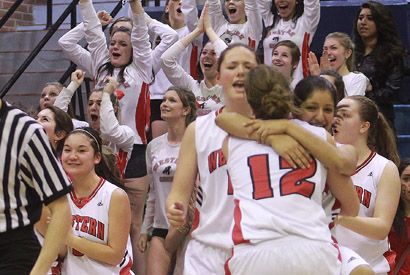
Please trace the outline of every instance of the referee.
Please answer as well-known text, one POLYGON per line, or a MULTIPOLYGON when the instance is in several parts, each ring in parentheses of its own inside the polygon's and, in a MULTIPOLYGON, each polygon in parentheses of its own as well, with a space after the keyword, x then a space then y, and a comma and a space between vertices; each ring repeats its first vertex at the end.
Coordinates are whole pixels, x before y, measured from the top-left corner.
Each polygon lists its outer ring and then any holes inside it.
POLYGON ((7 104, 0 99, 0 233, 0 275, 7 274, 46 274, 52 263, 57 257, 59 250, 65 243, 66 236, 70 226, 71 217, 66 195, 71 189, 67 178, 58 161, 54 156, 48 139, 42 127, 26 114, 19 110, 7 104), (46 204, 51 211, 51 220, 45 238, 43 249, 39 244, 33 230, 33 225, 40 219, 42 203, 46 204))

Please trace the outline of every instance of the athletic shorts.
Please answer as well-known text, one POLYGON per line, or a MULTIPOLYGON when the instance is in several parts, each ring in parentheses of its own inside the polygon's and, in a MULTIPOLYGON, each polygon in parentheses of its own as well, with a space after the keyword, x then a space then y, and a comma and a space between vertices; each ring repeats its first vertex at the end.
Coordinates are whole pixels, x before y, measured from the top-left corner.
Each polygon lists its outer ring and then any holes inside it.
POLYGON ((131 156, 128 162, 125 170, 124 177, 125 179, 132 178, 139 178, 144 176, 147 175, 146 159, 145 155, 146 149, 146 145, 142 144, 133 144, 133 149, 131 153, 131 156))
POLYGON ((228 268, 232 275, 242 275, 255 274, 262 275, 281 274, 304 275, 316 275, 320 274, 335 275, 339 275, 341 264, 339 258, 339 251, 336 245, 332 243, 307 239, 296 236, 289 236, 279 239, 266 241, 255 244, 242 244, 234 246, 232 258, 228 262, 228 268))
POLYGON ((168 233, 168 229, 158 228, 153 228, 152 234, 153 238, 154 236, 157 237, 163 238, 165 240, 166 237, 168 233))
MULTIPOLYGON (((231 255, 231 249, 226 249, 209 246, 194 239, 192 239, 188 244, 185 255, 184 264, 184 268, 183 275, 194 275, 217 274, 225 274, 225 269, 224 265, 231 255)), ((251 274, 258 274, 256 273, 248 273, 251 274)))
POLYGON ((361 256, 360 256, 355 252, 349 248, 342 246, 339 245, 339 249, 341 254, 342 259, 341 274, 342 275, 349 275, 353 270, 359 266, 364 265, 370 266, 369 265, 361 256))
POLYGON ((40 252, 41 247, 33 230, 33 226, 26 226, 26 227, 3 233, 0 233, 0 275, 13 274, 29 274, 40 252))
POLYGON ((150 102, 150 107, 151 113, 150 120, 151 124, 153 121, 159 121, 157 120, 163 121, 163 119, 161 117, 161 115, 160 106, 163 100, 159 99, 151 99, 150 102))

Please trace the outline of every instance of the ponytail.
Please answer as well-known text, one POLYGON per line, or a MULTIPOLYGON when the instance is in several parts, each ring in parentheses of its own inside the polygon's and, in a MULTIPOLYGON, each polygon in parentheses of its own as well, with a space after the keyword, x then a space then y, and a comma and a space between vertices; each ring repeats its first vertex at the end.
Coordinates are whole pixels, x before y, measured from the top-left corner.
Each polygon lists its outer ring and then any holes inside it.
POLYGON ((370 127, 368 133, 367 143, 370 148, 375 151, 379 154, 390 160, 397 166, 400 164, 400 160, 399 155, 397 149, 396 141, 394 133, 390 125, 385 118, 383 114, 379 112, 377 105, 370 99, 366 97, 362 96, 351 96, 347 97, 359 103, 359 113, 362 121, 367 121, 370 123, 370 127))
POLYGON ((377 132, 374 138, 374 143, 376 148, 376 152, 390 160, 397 166, 401 165, 400 164, 400 159, 397 148, 396 140, 394 132, 384 116, 380 111, 377 118, 377 132))

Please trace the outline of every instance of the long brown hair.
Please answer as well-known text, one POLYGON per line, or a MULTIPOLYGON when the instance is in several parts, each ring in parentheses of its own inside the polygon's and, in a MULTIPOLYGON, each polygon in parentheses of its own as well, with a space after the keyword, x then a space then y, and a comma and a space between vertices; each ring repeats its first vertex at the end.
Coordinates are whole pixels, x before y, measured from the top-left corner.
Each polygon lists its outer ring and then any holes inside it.
POLYGON ((384 116, 379 110, 376 104, 370 99, 366 97, 362 96, 351 96, 347 98, 354 100, 359 104, 359 114, 362 121, 367 121, 370 123, 370 127, 368 133, 367 143, 370 148, 375 151, 379 154, 385 157, 390 160, 398 166, 400 163, 400 158, 397 150, 397 146, 395 136, 393 131, 390 125, 387 121, 384 116))

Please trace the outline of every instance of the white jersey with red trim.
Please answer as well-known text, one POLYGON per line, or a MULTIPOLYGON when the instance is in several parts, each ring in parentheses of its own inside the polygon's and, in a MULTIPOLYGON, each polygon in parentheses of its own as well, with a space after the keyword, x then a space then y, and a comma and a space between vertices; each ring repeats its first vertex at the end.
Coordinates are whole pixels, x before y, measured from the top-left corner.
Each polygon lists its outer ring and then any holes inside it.
MULTIPOLYGON (((150 190, 151 201, 155 202, 150 206, 154 206, 153 212, 154 216, 149 219, 146 215, 144 219, 144 227, 151 228, 149 227, 168 229, 169 225, 166 215, 166 200, 171 190, 174 175, 176 170, 177 162, 180 146, 180 144, 170 144, 168 140, 168 133, 167 133, 154 139, 148 144, 146 153, 147 173, 152 176, 152 190, 150 190)), ((145 212, 149 212, 147 208, 145 212)))
MULTIPOLYGON (((385 167, 389 161, 389 160, 372 151, 368 158, 360 165, 356 169, 355 174, 351 176, 354 185, 359 196, 360 204, 360 208, 358 216, 365 217, 373 217, 377 193, 378 186, 385 167)), ((356 233, 342 226, 338 225, 333 229, 337 240, 340 244, 353 250, 366 260, 376 273, 385 272, 389 271, 389 266, 387 261, 383 255, 388 249, 388 241, 386 237, 384 240, 376 240, 370 239, 362 235, 356 233)))
POLYGON ((262 19, 256 0, 249 0, 245 1, 246 23, 238 24, 231 23, 225 19, 222 11, 221 2, 218 0, 208 0, 209 10, 209 14, 211 18, 212 26, 219 37, 228 45, 232 43, 240 43, 248 46, 255 50, 262 37, 263 26, 262 19))
MULTIPOLYGON (((118 187, 103 179, 101 179, 98 185, 93 192, 88 198, 77 198, 73 190, 68 197, 70 208, 72 215, 72 230, 74 235, 97 243, 108 244, 109 222, 109 216, 108 216, 111 198, 112 194, 118 187)), ((67 251, 67 255, 63 263, 62 274, 74 274, 78 275, 101 274, 134 274, 131 272, 132 262, 132 250, 130 240, 128 237, 126 252, 124 250, 124 257, 120 264, 116 266, 109 265, 92 259, 78 251, 72 248, 68 247, 67 251)))
POLYGON ((230 236, 230 228, 232 223, 233 211, 233 203, 232 196, 228 194, 228 179, 226 167, 226 160, 223 155, 222 150, 222 145, 227 133, 216 125, 215 120, 218 112, 212 112, 207 115, 198 117, 196 121, 195 138, 198 167, 200 191, 200 196, 202 196, 202 203, 197 205, 197 213, 198 223, 192 233, 192 238, 211 246, 219 248, 228 249, 233 246, 230 236))
MULTIPOLYGON (((309 168, 305 169, 298 168, 294 169, 270 147, 251 141, 233 137, 229 139, 228 171, 232 184, 235 207, 234 214, 234 227, 232 233, 232 237, 235 245, 243 243, 258 243, 264 241, 278 239, 288 236, 298 236, 313 240, 332 242, 325 213, 322 207, 322 193, 324 189, 328 170, 318 160, 314 160, 309 168)), ((295 123, 299 124, 304 128, 326 140, 326 133, 324 129, 310 125, 302 121, 294 120, 295 123)))
MULTIPOLYGON (((302 47, 305 32, 310 33, 309 46, 312 41, 320 19, 320 0, 304 0, 304 9, 303 13, 296 21, 292 19, 286 21, 283 19, 279 19, 277 23, 273 26, 273 22, 274 18, 271 9, 272 2, 265 0, 257 0, 265 25, 268 29, 267 35, 263 41, 264 57, 264 64, 271 66, 272 64, 272 49, 279 41, 286 40, 291 40, 297 45, 302 53, 304 49, 302 47)), ((296 79, 295 83, 296 83, 303 78, 302 67, 302 61, 301 59, 294 73, 293 78, 296 79)))

